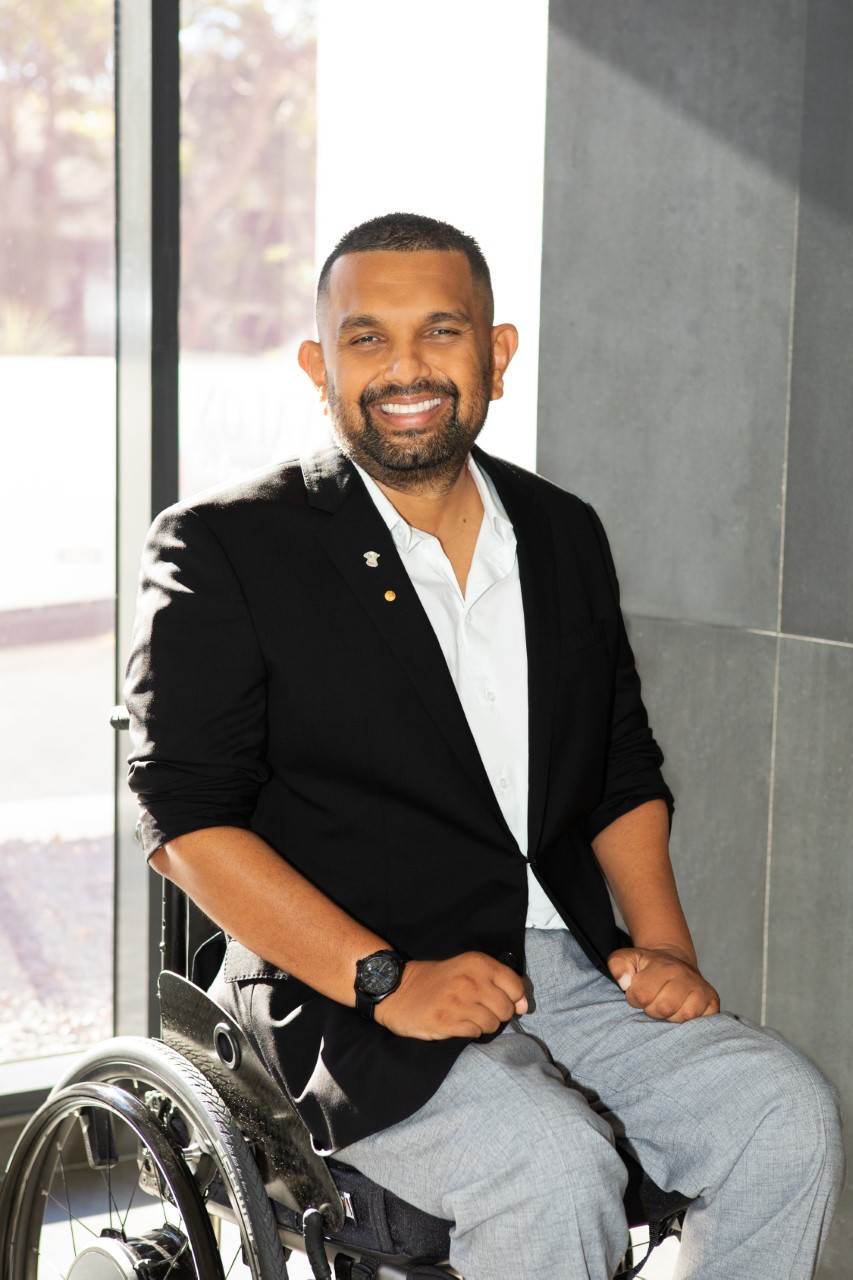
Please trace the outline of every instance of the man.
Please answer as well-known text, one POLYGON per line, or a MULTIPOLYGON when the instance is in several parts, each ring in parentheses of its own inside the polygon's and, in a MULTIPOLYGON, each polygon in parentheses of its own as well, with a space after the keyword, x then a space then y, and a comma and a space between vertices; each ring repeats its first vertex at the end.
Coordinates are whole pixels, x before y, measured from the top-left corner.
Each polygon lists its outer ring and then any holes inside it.
POLYGON ((337 446, 300 466, 290 463, 164 512, 149 537, 127 697, 135 728, 130 780, 142 803, 144 845, 156 869, 177 882, 232 937, 217 995, 240 1019, 307 1122, 318 1151, 333 1151, 412 1203, 454 1222, 451 1261, 470 1280, 504 1280, 511 1256, 530 1274, 607 1279, 626 1246, 618 1136, 660 1186, 692 1195, 678 1275, 763 1280, 811 1276, 842 1172, 835 1094, 812 1065, 789 1046, 724 1014, 697 963, 666 852, 671 805, 620 614, 615 575, 601 525, 585 503, 473 447, 491 400, 499 398, 518 337, 511 324, 494 324, 489 270, 475 242, 442 222, 393 214, 359 226, 342 240, 320 273, 317 342, 303 343, 299 362, 321 392, 337 446), (632 944, 616 929, 606 885, 620 906, 632 944))

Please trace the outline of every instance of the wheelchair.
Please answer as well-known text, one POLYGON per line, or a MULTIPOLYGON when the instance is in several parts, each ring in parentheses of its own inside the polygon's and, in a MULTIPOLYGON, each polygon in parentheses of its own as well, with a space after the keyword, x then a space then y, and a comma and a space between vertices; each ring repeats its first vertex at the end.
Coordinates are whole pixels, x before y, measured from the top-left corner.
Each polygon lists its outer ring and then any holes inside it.
MULTIPOLYGON (((0 1277, 9 1280, 219 1280, 288 1280, 288 1261, 295 1249, 305 1255, 316 1280, 445 1280, 459 1275, 448 1263, 450 1223, 415 1209, 341 1162, 316 1156, 300 1116, 274 1083, 242 1028, 206 993, 224 951, 224 935, 173 885, 164 881, 162 942, 163 970, 160 976, 161 1038, 120 1037, 84 1051, 29 1122, 12 1153, 0 1193, 0 1277)), ((646 1229, 619 1265, 618 1277, 636 1276, 653 1247, 679 1232, 688 1199, 655 1187, 628 1153, 622 1153, 630 1174, 625 1203, 630 1227, 646 1229)), ((518 1265, 507 1259, 507 1276, 518 1265)))

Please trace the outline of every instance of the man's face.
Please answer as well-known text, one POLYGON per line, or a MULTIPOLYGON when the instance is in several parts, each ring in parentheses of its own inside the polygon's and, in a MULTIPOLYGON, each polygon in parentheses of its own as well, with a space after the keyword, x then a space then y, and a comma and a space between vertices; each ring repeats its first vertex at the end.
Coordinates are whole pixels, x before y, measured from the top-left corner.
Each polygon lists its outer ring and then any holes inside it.
POLYGON ((511 325, 491 327, 486 302, 475 285, 466 256, 459 252, 420 251, 346 254, 334 263, 320 314, 320 343, 303 343, 299 360, 321 391, 342 449, 370 474, 394 488, 407 489, 456 477, 486 418, 489 402, 502 394, 502 375, 515 349, 516 334, 511 325))

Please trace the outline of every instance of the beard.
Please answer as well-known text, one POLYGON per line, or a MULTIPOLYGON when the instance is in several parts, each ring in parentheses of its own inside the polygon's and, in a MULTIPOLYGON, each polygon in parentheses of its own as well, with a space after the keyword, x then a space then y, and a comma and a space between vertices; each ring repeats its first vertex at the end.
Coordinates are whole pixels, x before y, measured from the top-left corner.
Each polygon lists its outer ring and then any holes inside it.
POLYGON ((421 379, 407 386, 368 387, 352 406, 341 400, 331 379, 327 383, 327 399, 335 437, 343 452, 371 476, 393 488, 409 492, 451 487, 461 470, 473 444, 484 425, 490 401, 491 371, 484 368, 480 383, 463 408, 458 387, 450 380, 421 379), (420 432, 413 431, 404 437, 384 432, 371 413, 371 406, 401 395, 420 395, 424 398, 445 397, 449 400, 442 418, 433 426, 420 432))

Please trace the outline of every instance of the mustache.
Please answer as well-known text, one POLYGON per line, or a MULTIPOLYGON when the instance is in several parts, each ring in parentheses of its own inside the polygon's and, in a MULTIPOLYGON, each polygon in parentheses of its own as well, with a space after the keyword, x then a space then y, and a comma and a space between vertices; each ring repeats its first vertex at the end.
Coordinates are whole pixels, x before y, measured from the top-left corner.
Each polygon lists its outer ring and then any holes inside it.
POLYGON ((360 398, 361 407, 365 408, 396 396, 423 395, 427 397, 446 396, 457 402, 459 398, 459 388, 449 379, 438 380, 422 379, 405 386, 387 384, 383 386, 366 388, 360 398))

